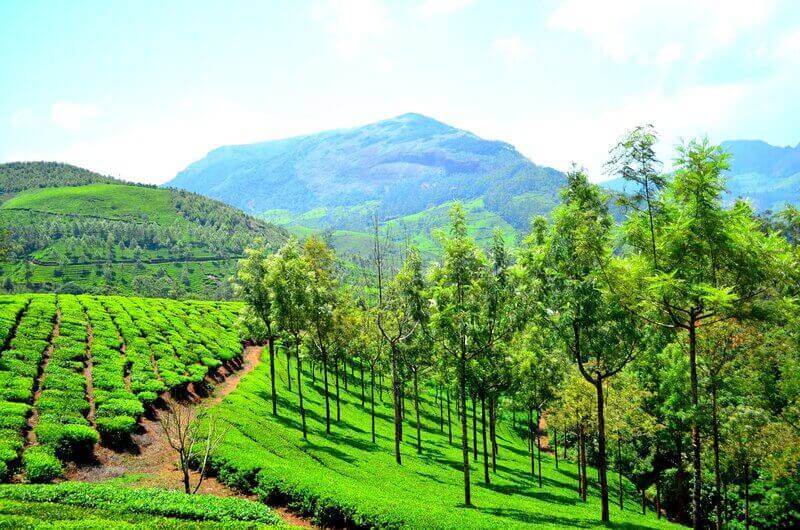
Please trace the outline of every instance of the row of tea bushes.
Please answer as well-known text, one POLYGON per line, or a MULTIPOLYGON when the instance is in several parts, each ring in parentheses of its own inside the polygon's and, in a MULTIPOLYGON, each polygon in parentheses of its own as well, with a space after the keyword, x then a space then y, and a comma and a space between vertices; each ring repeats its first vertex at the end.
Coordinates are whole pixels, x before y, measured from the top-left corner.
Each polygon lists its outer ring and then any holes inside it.
POLYGON ((5 479, 18 462, 25 441, 23 433, 32 410, 30 403, 33 397, 35 382, 42 357, 49 344, 56 312, 55 297, 51 295, 36 296, 32 301, 29 297, 3 297, 0 301, 4 314, 3 321, 13 320, 14 324, 6 331, 3 343, 8 345, 6 349, 0 353, 0 480, 5 479), (18 326, 13 329, 23 309, 18 326))
POLYGON ((139 418, 144 411, 143 404, 130 390, 125 378, 128 367, 128 361, 123 352, 120 337, 109 314, 96 298, 81 297, 80 301, 85 309, 92 332, 90 351, 92 366, 93 392, 96 410, 95 417, 96 428, 106 444, 115 445, 125 442, 135 429, 139 418))
POLYGON ((87 394, 87 380, 84 372, 88 349, 88 317, 76 297, 60 296, 58 300, 59 316, 58 333, 53 339, 53 347, 49 361, 44 366, 41 382, 41 393, 34 404, 39 413, 39 419, 34 429, 37 443, 50 449, 61 458, 78 458, 90 454, 99 437, 87 418, 91 406, 87 394))

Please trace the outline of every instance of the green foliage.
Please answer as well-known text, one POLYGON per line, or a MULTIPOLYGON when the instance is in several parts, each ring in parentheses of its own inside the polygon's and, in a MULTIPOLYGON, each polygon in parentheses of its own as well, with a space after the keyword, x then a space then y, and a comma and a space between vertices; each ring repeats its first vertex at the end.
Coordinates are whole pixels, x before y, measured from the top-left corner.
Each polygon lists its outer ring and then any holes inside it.
POLYGON ((46 483, 62 476, 63 470, 60 460, 56 456, 52 449, 46 446, 34 446, 27 449, 23 456, 23 464, 27 481, 31 483, 46 483))
POLYGON ((62 510, 71 507, 91 508, 93 515, 97 511, 122 515, 143 514, 187 521, 226 523, 220 526, 238 528, 242 523, 274 525, 279 523, 279 518, 265 505, 232 497, 219 497, 208 495, 188 495, 180 492, 151 488, 127 488, 114 485, 107 485, 76 482, 66 482, 56 485, 17 485, 0 487, 0 499, 19 501, 27 503, 49 503, 59 505, 62 510))

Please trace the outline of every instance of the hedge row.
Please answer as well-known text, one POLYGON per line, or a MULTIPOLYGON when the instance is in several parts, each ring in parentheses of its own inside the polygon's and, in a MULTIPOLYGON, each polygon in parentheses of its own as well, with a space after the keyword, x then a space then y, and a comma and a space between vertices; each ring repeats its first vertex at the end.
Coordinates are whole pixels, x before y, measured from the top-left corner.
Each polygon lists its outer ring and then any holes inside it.
POLYGON ((0 486, 0 499, 6 499, 29 502, 43 502, 92 508, 102 508, 124 513, 147 514, 194 521, 236 522, 243 521, 266 524, 277 524, 281 521, 270 508, 262 504, 233 497, 220 497, 209 495, 188 495, 180 492, 151 488, 123 488, 118 486, 77 482, 66 482, 56 485, 8 485, 0 486))
POLYGON ((39 410, 39 420, 34 429, 38 443, 52 449, 60 458, 79 458, 90 454, 99 437, 95 430, 91 427, 86 417, 90 407, 86 393, 87 383, 84 373, 84 363, 87 357, 88 322, 83 308, 75 297, 63 296, 58 299, 58 305, 61 313, 59 335, 54 338, 51 357, 43 373, 41 385, 42 391, 34 405, 39 410))
MULTIPOLYGON (((34 297, 20 321, 15 335, 9 344, 9 348, 0 355, 0 480, 6 479, 17 464, 24 444, 23 430, 26 426, 31 410, 29 403, 33 395, 34 384, 38 373, 38 368, 45 350, 48 346, 56 311, 55 298, 51 295, 34 297)), ((27 304, 29 297, 3 297, 4 308, 17 307, 27 304)))
POLYGON ((79 299, 86 311, 92 331, 92 339, 90 349, 92 361, 92 374, 96 412, 95 419, 97 429, 106 444, 117 445, 126 442, 135 429, 139 418, 144 411, 142 403, 126 386, 125 377, 128 362, 122 351, 122 344, 111 317, 97 299, 81 295, 79 299))
POLYGON ((160 394, 166 390, 166 386, 156 374, 152 360, 152 353, 146 339, 125 308, 130 299, 115 296, 102 298, 102 302, 111 317, 125 344, 125 355, 130 365, 131 390, 144 405, 148 404, 156 400, 160 394))

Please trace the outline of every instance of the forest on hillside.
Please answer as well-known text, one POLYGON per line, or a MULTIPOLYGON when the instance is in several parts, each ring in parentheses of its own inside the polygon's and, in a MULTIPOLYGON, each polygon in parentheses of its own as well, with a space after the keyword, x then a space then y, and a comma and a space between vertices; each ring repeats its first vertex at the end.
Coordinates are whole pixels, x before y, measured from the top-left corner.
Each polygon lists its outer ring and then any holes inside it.
MULTIPOLYGON (((570 171, 558 205, 550 218, 536 217, 517 251, 511 252, 499 231, 486 251, 468 233, 463 206, 453 205, 440 259, 426 267, 412 244, 394 255, 381 232, 376 229, 368 260, 371 271, 358 286, 339 280, 334 252, 320 238, 291 239, 275 254, 257 246, 248 250, 235 279, 236 294, 246 303, 242 321, 249 337, 268 342, 271 388, 260 394, 275 417, 290 409, 293 425, 303 437, 320 436, 334 441, 341 414, 358 403, 340 401, 340 384, 359 366, 362 404, 372 415, 371 428, 359 436, 375 443, 375 391, 386 378, 391 397, 392 451, 397 466, 404 466, 403 446, 426 454, 421 406, 433 393, 440 420, 461 451, 462 505, 478 507, 503 461, 497 433, 510 422, 528 442, 531 475, 541 477, 542 436, 556 458, 561 447, 575 449, 577 500, 587 502, 587 490, 598 488, 597 521, 609 522, 615 505, 630 502, 622 486, 629 481, 638 492, 640 507, 696 528, 796 528, 800 522, 800 379, 797 240, 800 216, 792 206, 775 215, 759 216, 744 200, 728 206, 722 201, 729 155, 704 139, 681 144, 674 174, 664 175, 653 150, 658 137, 650 127, 639 127, 613 148, 609 166, 636 189, 633 194, 615 199, 626 209, 621 223, 611 215, 608 196, 578 167, 570 171), (291 406, 276 388, 276 343, 286 356, 284 381, 289 384, 291 406), (305 385, 317 388, 322 402, 312 418, 306 418, 305 385), (309 421, 320 422, 321 432, 308 433, 309 421)), ((277 483, 275 494, 311 495, 315 487, 277 483)), ((224 457, 224 472, 254 463, 233 453, 224 457)))

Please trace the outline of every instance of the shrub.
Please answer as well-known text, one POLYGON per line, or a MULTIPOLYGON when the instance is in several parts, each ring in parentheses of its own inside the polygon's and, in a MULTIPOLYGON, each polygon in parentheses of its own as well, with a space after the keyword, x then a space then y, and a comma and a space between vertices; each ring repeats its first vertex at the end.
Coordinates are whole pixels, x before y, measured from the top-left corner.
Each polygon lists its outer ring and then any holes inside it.
POLYGON ((51 448, 39 445, 28 448, 23 455, 23 462, 26 479, 32 483, 42 483, 49 482, 63 475, 63 469, 61 463, 51 448))
POLYGON ((139 417, 144 411, 142 404, 138 400, 128 399, 118 399, 114 398, 104 402, 98 411, 98 415, 105 417, 122 416, 139 417))
POLYGON ((130 416, 121 415, 117 416, 99 418, 97 421, 97 428, 105 443, 109 445, 118 445, 126 442, 134 431, 137 424, 136 419, 130 416))
POLYGON ((10 475, 8 466, 5 461, 0 460, 0 482, 4 482, 8 479, 10 475))
POLYGON ((52 421, 42 421, 34 428, 39 443, 53 448, 56 454, 63 458, 75 458, 84 456, 91 453, 94 445, 99 439, 98 433, 87 425, 71 424, 59 424, 52 421))

